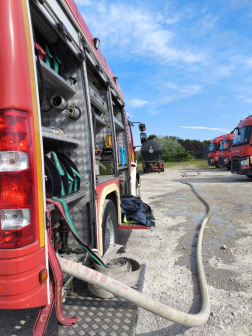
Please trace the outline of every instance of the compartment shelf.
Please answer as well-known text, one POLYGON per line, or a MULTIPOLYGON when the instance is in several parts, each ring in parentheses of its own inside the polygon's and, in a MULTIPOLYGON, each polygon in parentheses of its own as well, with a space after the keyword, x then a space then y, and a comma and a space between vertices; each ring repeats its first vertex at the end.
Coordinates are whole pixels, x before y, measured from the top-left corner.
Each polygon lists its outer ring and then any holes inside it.
POLYGON ((98 183, 96 184, 101 184, 112 180, 117 178, 113 175, 103 175, 105 176, 99 175, 98 178, 98 183))
POLYGON ((106 122, 102 119, 96 114, 95 113, 96 120, 97 122, 104 126, 106 126, 106 122))
MULTIPOLYGON (((85 196, 86 193, 82 191, 81 191, 74 193, 61 198, 63 200, 67 203, 69 203, 79 199, 85 196)), ((51 211, 55 209, 55 205, 51 204, 47 204, 50 210, 51 211)))
POLYGON ((124 130, 124 125, 115 117, 114 116, 114 121, 116 129, 117 130, 121 131, 124 130))
POLYGON ((126 165, 124 166, 120 166, 119 165, 118 170, 123 170, 128 168, 128 166, 126 165))
MULTIPOLYGON (((75 94, 76 90, 74 86, 68 81, 67 81, 59 75, 45 63, 41 60, 40 61, 40 62, 42 70, 44 77, 45 84, 47 91, 55 91, 60 93, 64 96, 64 93, 70 93, 75 94)), ((37 61, 37 56, 36 58, 36 63, 37 61)))
POLYGON ((48 139, 52 139, 58 141, 69 143, 77 145, 81 144, 80 143, 79 141, 73 138, 72 138, 65 136, 60 136, 46 131, 42 131, 42 134, 43 138, 48 139))

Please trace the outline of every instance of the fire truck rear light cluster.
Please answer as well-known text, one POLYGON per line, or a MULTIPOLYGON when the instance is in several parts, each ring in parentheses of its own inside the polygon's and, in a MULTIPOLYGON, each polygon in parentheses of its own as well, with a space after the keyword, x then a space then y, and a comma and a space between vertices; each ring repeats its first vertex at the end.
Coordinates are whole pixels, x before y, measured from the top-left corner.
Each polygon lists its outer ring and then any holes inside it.
POLYGON ((26 226, 30 224, 30 209, 8 209, 6 210, 1 210, 1 229, 4 230, 12 230, 24 228, 26 226))
POLYGON ((0 172, 4 172, 19 171, 23 170, 28 169, 28 156, 25 152, 21 152, 20 152, 0 151, 0 172))
POLYGON ((25 171, 22 173, 4 173, 0 174, 0 207, 3 208, 7 207, 9 208, 13 208, 13 206, 24 207, 32 202, 32 186, 30 176, 30 171, 25 171))
POLYGON ((27 130, 27 122, 26 118, 21 117, 16 114, 9 112, 11 114, 0 116, 0 151, 28 151, 27 130))
POLYGON ((34 196, 33 189, 34 187, 32 169, 32 152, 30 126, 28 113, 19 111, 6 110, 0 112, 0 249, 12 249, 25 246, 35 241, 34 204, 34 196))

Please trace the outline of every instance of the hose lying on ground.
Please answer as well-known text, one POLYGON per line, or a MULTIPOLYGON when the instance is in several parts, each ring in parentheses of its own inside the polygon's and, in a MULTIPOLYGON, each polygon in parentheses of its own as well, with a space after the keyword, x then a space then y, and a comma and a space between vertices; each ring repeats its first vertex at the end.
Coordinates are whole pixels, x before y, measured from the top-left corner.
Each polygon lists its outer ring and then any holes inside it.
POLYGON ((211 209, 209 204, 199 195, 191 184, 182 180, 181 182, 189 185, 197 197, 206 207, 206 214, 202 222, 198 237, 197 248, 197 269, 202 301, 200 313, 196 314, 189 314, 179 311, 148 297, 144 294, 137 291, 109 277, 94 270, 63 258, 59 259, 63 272, 71 275, 86 282, 90 283, 112 293, 149 311, 166 319, 185 326, 192 327, 203 325, 208 320, 210 312, 210 300, 203 266, 202 259, 202 244, 204 229, 206 224, 210 218, 211 214, 211 209))

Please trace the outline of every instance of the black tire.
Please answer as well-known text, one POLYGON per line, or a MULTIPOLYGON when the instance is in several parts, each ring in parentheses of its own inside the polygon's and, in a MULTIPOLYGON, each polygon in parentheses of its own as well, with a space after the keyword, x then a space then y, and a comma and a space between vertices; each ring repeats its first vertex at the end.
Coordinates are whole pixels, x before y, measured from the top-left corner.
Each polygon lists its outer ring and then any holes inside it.
POLYGON ((227 167, 227 171, 228 169, 230 172, 231 168, 232 167, 227 167))
POLYGON ((217 166, 214 167, 219 168, 221 167, 217 165, 217 166))
POLYGON ((250 179, 252 179, 252 175, 245 175, 250 179))
POLYGON ((161 172, 164 172, 164 165, 161 170, 161 172))
POLYGON ((140 193, 139 182, 137 178, 136 181, 136 197, 139 197, 140 199, 140 193))
POLYGON ((103 254, 106 252, 110 245, 114 243, 118 243, 118 221, 117 212, 114 204, 112 200, 108 200, 106 199, 104 203, 104 208, 102 221, 102 225, 103 245, 103 254))

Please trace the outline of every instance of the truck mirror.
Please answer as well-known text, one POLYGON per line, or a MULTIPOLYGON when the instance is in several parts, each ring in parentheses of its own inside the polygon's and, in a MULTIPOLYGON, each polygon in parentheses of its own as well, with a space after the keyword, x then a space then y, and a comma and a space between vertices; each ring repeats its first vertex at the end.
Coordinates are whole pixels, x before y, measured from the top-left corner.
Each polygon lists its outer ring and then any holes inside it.
POLYGON ((140 137, 141 144, 143 144, 147 142, 147 134, 146 133, 142 133, 141 132, 140 137))
POLYGON ((139 126, 139 128, 140 132, 144 132, 146 129, 146 128, 145 124, 140 123, 139 126))

